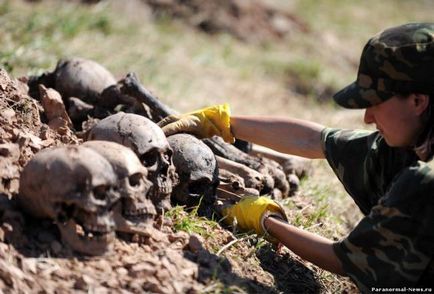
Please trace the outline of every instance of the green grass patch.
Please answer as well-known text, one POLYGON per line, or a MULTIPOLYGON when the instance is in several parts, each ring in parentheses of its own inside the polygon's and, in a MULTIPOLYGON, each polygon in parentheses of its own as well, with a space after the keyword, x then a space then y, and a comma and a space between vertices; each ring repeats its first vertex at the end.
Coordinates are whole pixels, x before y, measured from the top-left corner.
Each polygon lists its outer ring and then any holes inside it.
POLYGON ((197 207, 192 209, 190 212, 186 211, 184 206, 176 206, 171 209, 165 213, 165 216, 171 219, 173 223, 173 228, 177 231, 184 231, 188 233, 195 233, 205 238, 212 236, 212 229, 219 225, 216 221, 207 219, 207 218, 199 216, 197 212, 197 207))

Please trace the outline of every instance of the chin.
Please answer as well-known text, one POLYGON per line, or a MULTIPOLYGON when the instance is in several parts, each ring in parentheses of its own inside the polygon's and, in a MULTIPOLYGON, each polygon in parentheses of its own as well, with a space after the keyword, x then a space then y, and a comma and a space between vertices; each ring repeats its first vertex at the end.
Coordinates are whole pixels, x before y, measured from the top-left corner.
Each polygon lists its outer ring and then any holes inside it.
POLYGON ((413 140, 407 136, 403 136, 405 135, 399 137, 393 136, 392 137, 384 134, 385 133, 380 132, 381 135, 384 139, 386 143, 389 147, 400 148, 406 148, 412 146, 413 146, 413 140))
POLYGON ((399 144, 395 141, 390 139, 383 135, 383 137, 387 145, 390 147, 404 147, 400 145, 402 144, 399 144))
POLYGON ((389 147, 400 148, 406 148, 410 146, 413 146, 409 143, 401 142, 388 139, 385 136, 384 138, 386 143, 389 147))

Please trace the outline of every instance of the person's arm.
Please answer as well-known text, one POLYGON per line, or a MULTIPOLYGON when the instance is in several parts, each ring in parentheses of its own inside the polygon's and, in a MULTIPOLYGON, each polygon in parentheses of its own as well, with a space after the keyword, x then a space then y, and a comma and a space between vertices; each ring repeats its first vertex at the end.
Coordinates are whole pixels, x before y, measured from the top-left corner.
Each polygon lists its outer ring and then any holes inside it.
POLYGON ((276 238, 284 245, 300 257, 328 271, 341 275, 345 275, 341 263, 333 249, 333 242, 323 237, 298 228, 278 219, 271 217, 267 217, 264 221, 264 226, 270 235, 276 238))
POLYGON ((228 104, 223 104, 209 107, 184 114, 178 115, 172 115, 161 120, 158 124, 163 130, 166 136, 181 132, 191 133, 201 138, 207 138, 217 135, 223 138, 226 142, 233 143, 235 139, 234 137, 268 147, 277 151, 309 158, 324 158, 321 140, 321 132, 325 127, 316 123, 297 119, 254 116, 238 116, 230 114, 230 109, 228 104))
POLYGON ((325 128, 322 125, 307 121, 297 119, 256 116, 231 116, 231 131, 236 138, 251 142, 268 147, 277 151, 309 158, 324 158, 324 154, 321 145, 321 131, 325 128))

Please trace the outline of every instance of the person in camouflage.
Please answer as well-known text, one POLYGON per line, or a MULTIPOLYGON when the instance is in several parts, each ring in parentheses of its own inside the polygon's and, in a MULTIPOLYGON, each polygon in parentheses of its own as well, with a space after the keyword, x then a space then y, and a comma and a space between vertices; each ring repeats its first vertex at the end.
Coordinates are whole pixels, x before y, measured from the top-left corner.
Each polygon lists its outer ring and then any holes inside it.
POLYGON ((284 221, 283 212, 271 201, 260 197, 241 201, 225 213, 229 218, 236 218, 240 227, 253 229, 259 233, 268 233, 301 257, 327 270, 350 277, 364 293, 378 288, 427 287, 434 285, 434 227, 434 173, 434 114, 434 23, 413 23, 386 29, 369 40, 363 50, 356 81, 333 96, 338 105, 348 108, 365 108, 364 120, 368 124, 375 124, 378 131, 365 131, 328 128, 312 122, 287 118, 230 115, 228 105, 216 106, 182 115, 167 118, 160 123, 166 134, 186 131, 204 137, 222 134, 229 143, 235 137, 269 147, 279 151, 311 158, 325 158, 364 215, 358 225, 341 241, 335 242, 295 227, 284 221))

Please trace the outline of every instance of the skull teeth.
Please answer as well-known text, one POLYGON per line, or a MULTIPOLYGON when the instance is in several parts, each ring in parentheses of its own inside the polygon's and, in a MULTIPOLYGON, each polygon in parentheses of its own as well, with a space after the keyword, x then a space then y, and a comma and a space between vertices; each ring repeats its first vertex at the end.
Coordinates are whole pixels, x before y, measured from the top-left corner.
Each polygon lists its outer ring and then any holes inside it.
POLYGON ((140 223, 145 221, 147 220, 151 220, 153 217, 153 215, 149 214, 145 214, 147 215, 133 216, 124 216, 126 220, 130 221, 131 222, 136 222, 140 223))
POLYGON ((170 183, 166 181, 166 178, 159 177, 157 180, 157 187, 154 189, 158 191, 158 193, 170 194, 172 191, 172 187, 170 183))
POLYGON ((143 209, 129 210, 123 211, 123 214, 130 217, 139 217, 143 215, 151 215, 148 213, 148 209, 145 208, 143 209))
POLYGON ((143 210, 137 210, 133 211, 129 211, 129 213, 125 213, 124 212, 123 217, 129 221, 134 222, 144 222, 142 221, 153 219, 154 215, 154 214, 147 213, 147 211, 143 210))
POLYGON ((111 231, 104 227, 89 226, 88 228, 76 223, 75 227, 76 233, 80 238, 89 240, 92 239, 105 239, 107 235, 111 233, 111 231))
POLYGON ((172 187, 160 186, 154 189, 152 194, 153 194, 154 197, 158 196, 160 198, 166 198, 164 197, 172 193, 172 187))

